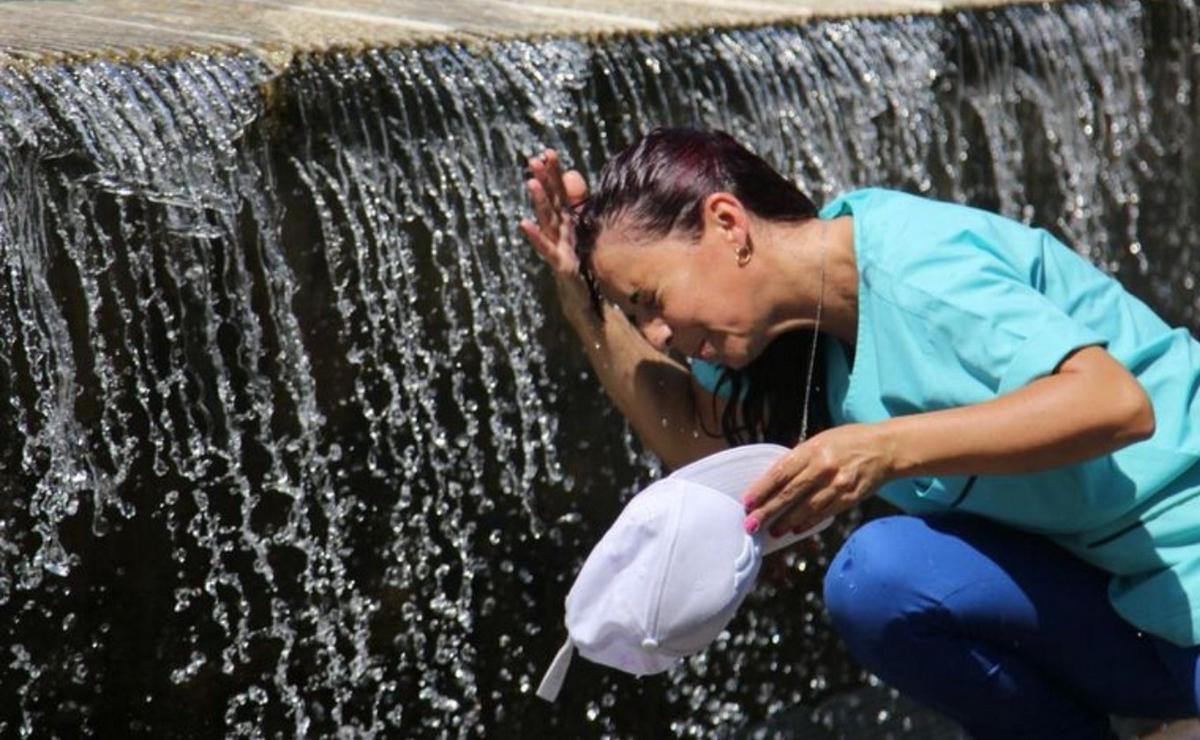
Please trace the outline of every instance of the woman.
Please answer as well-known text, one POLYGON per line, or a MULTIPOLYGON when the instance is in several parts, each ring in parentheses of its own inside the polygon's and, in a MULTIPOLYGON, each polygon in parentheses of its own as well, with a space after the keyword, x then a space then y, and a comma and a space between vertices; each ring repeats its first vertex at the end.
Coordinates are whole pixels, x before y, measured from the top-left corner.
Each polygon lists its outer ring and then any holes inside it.
POLYGON ((1200 641, 1200 476, 1200 346, 1183 330, 1173 330, 1115 282, 1044 232, 985 212, 884 190, 850 192, 818 211, 795 187, 725 134, 660 128, 612 159, 590 198, 578 172, 562 173, 554 151, 530 162, 536 220, 521 227, 555 274, 561 303, 605 389, 649 448, 672 468, 748 438, 795 444, 791 453, 746 492, 747 528, 802 529, 878 493, 908 514, 869 522, 849 539, 826 573, 825 597, 834 624, 857 660, 893 686, 957 719, 976 737, 1108 737, 1108 713, 1159 718, 1197 715, 1197 646, 1200 641))

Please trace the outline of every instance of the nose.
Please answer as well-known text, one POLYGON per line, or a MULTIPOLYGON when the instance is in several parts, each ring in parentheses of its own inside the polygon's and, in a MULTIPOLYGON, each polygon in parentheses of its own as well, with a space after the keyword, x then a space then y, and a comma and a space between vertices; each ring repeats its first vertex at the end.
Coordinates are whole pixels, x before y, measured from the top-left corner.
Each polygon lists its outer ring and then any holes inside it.
POLYGON ((671 329, 663 319, 656 317, 643 321, 640 328, 643 335, 651 345, 661 352, 666 352, 670 346, 673 334, 671 329))

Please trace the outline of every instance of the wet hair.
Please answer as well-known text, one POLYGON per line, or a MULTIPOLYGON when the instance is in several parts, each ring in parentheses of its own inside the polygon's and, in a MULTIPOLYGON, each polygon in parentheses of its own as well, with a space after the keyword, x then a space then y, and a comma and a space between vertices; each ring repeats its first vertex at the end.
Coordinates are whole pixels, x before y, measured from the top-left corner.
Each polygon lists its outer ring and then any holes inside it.
MULTIPOLYGON (((814 203, 792 183, 726 133, 685 128, 656 128, 611 159, 604 167, 594 189, 578 211, 576 248, 597 309, 600 305, 590 264, 599 232, 620 220, 650 240, 676 234, 698 239, 703 227, 703 205, 708 196, 717 192, 730 192, 754 215, 765 220, 799 222, 818 216, 814 203)), ((740 402, 728 404, 720 420, 720 430, 707 430, 711 435, 721 434, 730 444, 769 441, 791 446, 799 440, 808 365, 813 340, 812 330, 793 331, 776 338, 757 358, 742 369, 725 368, 719 377, 716 391, 740 402)), ((809 435, 830 425, 824 400, 824 338, 819 338, 809 413, 809 435)))

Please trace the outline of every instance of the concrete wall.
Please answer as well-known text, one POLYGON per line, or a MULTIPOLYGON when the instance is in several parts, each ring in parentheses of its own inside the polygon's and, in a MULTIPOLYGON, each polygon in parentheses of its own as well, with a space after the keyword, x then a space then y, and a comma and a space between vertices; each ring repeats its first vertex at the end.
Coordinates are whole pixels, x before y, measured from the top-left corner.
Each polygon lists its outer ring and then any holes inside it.
POLYGON ((153 0, 109 0, 0 2, 0 64, 103 55, 131 56, 194 50, 251 50, 278 64, 285 63, 292 52, 367 45, 418 44, 433 41, 638 32, 657 33, 716 26, 760 25, 799 22, 816 17, 934 14, 961 8, 977 8, 1019 4, 994 0, 679 0, 624 2, 617 0, 541 0, 532 3, 507 0, 313 0, 287 3, 281 0, 185 0, 166 3, 153 0))

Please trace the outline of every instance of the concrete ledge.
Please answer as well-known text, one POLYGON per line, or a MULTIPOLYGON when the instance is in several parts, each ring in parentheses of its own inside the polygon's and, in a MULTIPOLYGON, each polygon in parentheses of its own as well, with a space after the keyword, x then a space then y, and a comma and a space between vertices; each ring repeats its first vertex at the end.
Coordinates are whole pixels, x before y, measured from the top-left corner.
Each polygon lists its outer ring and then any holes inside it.
POLYGON ((97 56, 132 56, 189 51, 250 51, 270 60, 276 55, 336 48, 561 35, 584 35, 641 32, 653 33, 711 26, 756 25, 805 21, 810 18, 876 15, 934 14, 954 9, 1020 4, 995 0, 694 0, 622 2, 618 0, 385 0, 0 0, 0 64, 76 59, 97 56))

